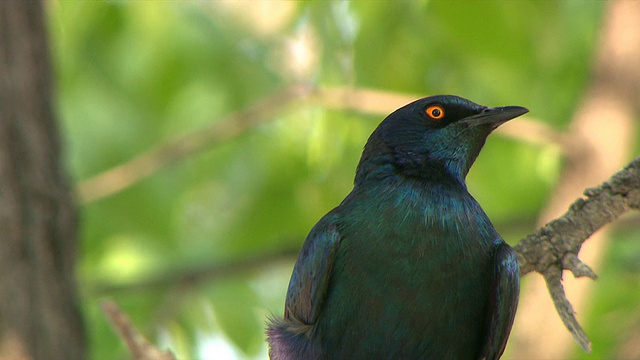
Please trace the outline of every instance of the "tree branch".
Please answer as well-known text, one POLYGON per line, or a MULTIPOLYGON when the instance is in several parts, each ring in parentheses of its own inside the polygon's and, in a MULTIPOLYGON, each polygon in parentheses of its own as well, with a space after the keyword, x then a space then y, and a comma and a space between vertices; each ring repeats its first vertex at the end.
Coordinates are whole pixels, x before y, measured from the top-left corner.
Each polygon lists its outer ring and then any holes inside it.
POLYGON ((237 259, 198 268, 182 269, 178 270, 174 269, 159 272, 147 278, 129 283, 123 284, 104 283, 93 286, 90 292, 95 295, 113 295, 119 293, 123 293, 148 290, 166 287, 181 286, 195 286, 203 282, 244 274, 261 269, 278 262, 288 260, 295 260, 300 248, 296 246, 295 248, 286 248, 276 252, 255 255, 242 259, 237 259))
MULTIPOLYGON (((362 88, 336 87, 315 88, 303 85, 287 87, 249 107, 212 122, 209 126, 167 141, 145 152, 122 164, 81 182, 76 190, 82 204, 86 204, 117 193, 151 176, 162 169, 221 143, 237 137, 261 123, 267 121, 286 108, 299 101, 305 100, 332 109, 356 111, 362 113, 384 116, 421 96, 362 88)), ((574 152, 582 148, 583 143, 580 139, 558 131, 540 121, 529 118, 521 119, 498 129, 496 133, 534 144, 558 144, 563 153, 574 152)))
POLYGON ((81 203, 88 203, 119 192, 152 175, 162 169, 176 162, 183 160, 208 148, 213 147, 222 142, 237 136, 252 128, 281 111, 285 107, 306 96, 310 89, 303 86, 293 86, 284 89, 251 106, 212 123, 207 127, 171 140, 166 143, 161 144, 123 164, 115 167, 84 181, 80 183, 77 189, 81 203))
POLYGON ((575 201, 563 216, 550 222, 518 243, 515 248, 523 275, 535 270, 543 275, 557 311, 567 328, 585 351, 589 351, 590 342, 575 318, 573 310, 565 294, 561 282, 563 269, 569 270, 577 277, 586 276, 594 280, 597 276, 588 266, 580 261, 577 256, 582 244, 597 230, 630 210, 640 210, 640 155, 624 168, 598 187, 585 190, 585 197, 575 201))

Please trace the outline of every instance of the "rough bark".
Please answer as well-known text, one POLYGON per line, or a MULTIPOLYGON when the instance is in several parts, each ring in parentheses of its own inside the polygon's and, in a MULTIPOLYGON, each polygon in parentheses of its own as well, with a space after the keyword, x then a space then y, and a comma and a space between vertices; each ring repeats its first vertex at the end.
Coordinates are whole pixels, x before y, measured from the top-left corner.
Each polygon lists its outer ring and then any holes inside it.
POLYGON ((0 1, 0 359, 84 359, 84 337, 74 278, 76 227, 76 212, 65 171, 62 165, 58 130, 52 104, 52 79, 42 3, 31 1, 0 1))

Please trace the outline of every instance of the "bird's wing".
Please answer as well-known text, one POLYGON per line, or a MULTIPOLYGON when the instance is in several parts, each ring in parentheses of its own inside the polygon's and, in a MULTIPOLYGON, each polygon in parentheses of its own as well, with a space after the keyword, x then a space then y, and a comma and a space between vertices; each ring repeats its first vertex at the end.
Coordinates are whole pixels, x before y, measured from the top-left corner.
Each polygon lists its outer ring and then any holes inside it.
MULTIPOLYGON (((337 215, 329 213, 315 225, 307 237, 299 255, 293 271, 288 290, 285 307, 285 319, 297 322, 304 327, 314 324, 317 320, 322 303, 325 297, 333 268, 335 258, 341 237, 336 225, 337 215)), ((299 331, 306 331, 304 328, 299 331)))
POLYGON ((500 243, 497 246, 494 255, 494 265, 492 279, 492 286, 489 301, 486 336, 483 350, 479 358, 490 360, 499 359, 504 351, 514 319, 518 302, 519 292, 519 268, 515 251, 510 246, 500 239, 500 243))

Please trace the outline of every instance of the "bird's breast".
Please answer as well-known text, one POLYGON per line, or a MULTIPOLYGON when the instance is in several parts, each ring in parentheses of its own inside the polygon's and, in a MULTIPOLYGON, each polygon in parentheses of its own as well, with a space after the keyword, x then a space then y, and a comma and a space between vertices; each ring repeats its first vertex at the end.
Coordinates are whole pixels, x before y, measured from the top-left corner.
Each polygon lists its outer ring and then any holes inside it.
POLYGON ((446 353, 449 343, 454 350, 465 344, 474 350, 478 346, 484 320, 484 310, 490 284, 491 244, 494 231, 483 212, 471 197, 441 189, 431 192, 412 189, 397 189, 380 193, 375 199, 352 204, 349 214, 342 214, 344 222, 340 230, 343 236, 336 260, 325 305, 327 317, 318 325, 325 328, 328 346, 345 346, 349 342, 359 344, 360 348, 370 348, 373 355, 378 344, 388 344, 390 340, 398 344, 397 356, 422 356, 426 354, 458 355, 446 353), (362 327, 371 327, 366 332, 362 327))

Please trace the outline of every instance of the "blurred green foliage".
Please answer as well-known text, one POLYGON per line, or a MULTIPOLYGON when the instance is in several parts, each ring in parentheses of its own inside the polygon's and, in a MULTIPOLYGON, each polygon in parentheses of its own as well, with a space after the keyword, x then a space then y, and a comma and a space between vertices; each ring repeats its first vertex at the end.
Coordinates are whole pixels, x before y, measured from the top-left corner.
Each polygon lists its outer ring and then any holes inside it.
MULTIPOLYGON (((57 1, 47 2, 57 81, 58 109, 62 120, 68 165, 76 184, 120 164, 153 147, 202 128, 293 83, 362 87, 417 94, 453 93, 492 106, 511 104, 527 106, 534 116, 560 129, 566 126, 588 82, 603 3, 576 1, 470 1, 354 2, 332 1, 300 2, 111 2, 57 1)), ((210 281, 132 288, 127 291, 101 291, 100 285, 125 285, 180 270, 198 269, 249 256, 298 247, 313 224, 348 193, 362 146, 381 118, 345 111, 329 110, 315 103, 290 107, 234 139, 163 170, 125 190, 82 206, 78 273, 92 359, 124 358, 127 352, 98 309, 100 298, 114 298, 142 330, 161 346, 170 345, 180 358, 202 358, 207 350, 221 357, 266 357, 263 324, 268 313, 281 314, 292 261, 279 261, 252 272, 240 272, 210 281)), ((534 229, 534 221, 558 178, 563 159, 554 147, 536 147, 496 136, 490 139, 469 177, 470 189, 511 244, 534 229)), ((615 320, 634 310, 639 295, 637 258, 628 266, 608 267, 597 290, 609 294, 596 296, 592 316, 613 322, 605 328, 623 330, 615 320)), ((587 323, 595 354, 607 358, 618 344, 619 336, 587 323)), ((612 249, 608 262, 622 264, 631 243, 622 241, 612 249)), ((576 348, 576 358, 587 358, 576 348)))

